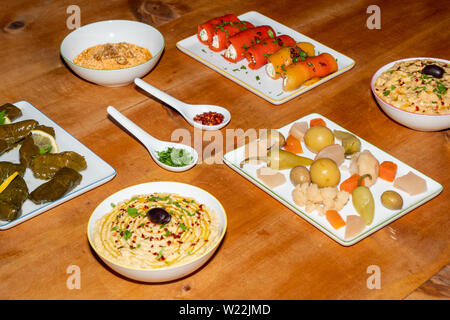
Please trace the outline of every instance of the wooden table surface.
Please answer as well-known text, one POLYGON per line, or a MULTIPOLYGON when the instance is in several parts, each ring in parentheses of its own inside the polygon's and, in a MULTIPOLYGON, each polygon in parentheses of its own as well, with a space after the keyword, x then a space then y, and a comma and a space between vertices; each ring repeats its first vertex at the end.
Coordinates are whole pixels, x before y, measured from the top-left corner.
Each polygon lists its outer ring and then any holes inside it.
MULTIPOLYGON (((437 132, 417 132, 397 124, 381 111, 371 94, 369 86, 371 76, 381 66, 396 59, 423 56, 449 58, 450 23, 446 1, 386 1, 377 1, 381 11, 381 29, 367 29, 366 21, 370 15, 365 11, 374 1, 265 1, 249 0, 185 1, 44 1, 20 0, 0 3, 1 84, 0 103, 28 100, 116 169, 118 175, 109 182, 11 229, 0 232, 0 299, 404 299, 449 263, 450 151, 448 130, 437 132), (112 105, 157 138, 169 140, 174 129, 183 128, 193 132, 193 128, 177 113, 131 85, 117 88, 102 87, 86 82, 70 72, 59 56, 59 44, 68 33, 66 8, 73 3, 81 8, 81 25, 108 19, 140 20, 157 26, 165 37, 166 47, 160 62, 144 79, 181 100, 192 104, 214 104, 228 107, 234 117, 226 129, 278 128, 312 112, 318 112, 441 183, 445 187, 440 195, 353 246, 345 248, 223 164, 201 164, 182 174, 168 172, 157 166, 144 147, 107 117, 106 106, 112 105), (223 204, 228 216, 228 231, 217 252, 207 264, 189 277, 163 284, 148 284, 127 280, 107 268, 90 248, 86 234, 87 222, 94 208, 107 196, 127 186, 158 180, 171 180, 195 185, 213 194, 223 204), (176 42, 194 34, 198 23, 226 13, 242 14, 249 11, 257 11, 354 59, 357 63, 353 69, 280 106, 273 105, 189 57, 176 48, 176 42), (67 286, 68 266, 79 266, 82 287, 70 290, 67 286), (369 289, 368 284, 368 266, 379 266, 382 288, 369 289)), ((441 290, 437 298, 448 298, 448 290, 441 290)))

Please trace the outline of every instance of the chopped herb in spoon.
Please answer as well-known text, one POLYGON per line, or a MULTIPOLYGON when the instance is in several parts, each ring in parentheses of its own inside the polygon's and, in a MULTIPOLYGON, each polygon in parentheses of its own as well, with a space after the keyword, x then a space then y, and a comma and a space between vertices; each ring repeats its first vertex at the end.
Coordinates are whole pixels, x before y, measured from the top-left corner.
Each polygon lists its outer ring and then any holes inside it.
POLYGON ((192 155, 187 151, 183 149, 179 149, 171 147, 164 151, 157 151, 159 161, 169 166, 176 167, 180 167, 188 165, 192 162, 192 155))

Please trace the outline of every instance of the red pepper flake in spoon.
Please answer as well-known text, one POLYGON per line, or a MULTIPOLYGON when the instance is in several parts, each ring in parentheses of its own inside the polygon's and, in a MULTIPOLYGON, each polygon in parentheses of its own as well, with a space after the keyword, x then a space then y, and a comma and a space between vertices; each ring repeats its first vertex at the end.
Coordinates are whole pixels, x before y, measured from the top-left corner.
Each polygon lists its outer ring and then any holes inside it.
POLYGON ((217 125, 223 122, 224 118, 224 117, 221 113, 213 112, 204 112, 206 113, 199 114, 195 116, 193 120, 200 123, 204 125, 210 126, 217 125))

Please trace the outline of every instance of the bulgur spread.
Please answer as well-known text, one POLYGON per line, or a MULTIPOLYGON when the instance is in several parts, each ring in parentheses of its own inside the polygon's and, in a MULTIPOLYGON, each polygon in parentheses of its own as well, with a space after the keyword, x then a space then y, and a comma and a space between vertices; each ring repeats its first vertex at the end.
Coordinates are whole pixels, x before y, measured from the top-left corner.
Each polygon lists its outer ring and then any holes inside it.
POLYGON ((124 42, 118 43, 110 43, 97 45, 89 48, 81 52, 74 60, 74 64, 88 68, 102 70, 110 70, 127 68, 139 65, 151 59, 152 56, 148 49, 140 47, 136 45, 124 42))
POLYGON ((427 59, 425 60, 412 60, 399 62, 379 76, 374 83, 374 88, 377 95, 386 102, 394 106, 407 111, 423 114, 450 114, 450 97, 448 90, 450 83, 450 66, 446 63, 427 59), (424 73, 422 71, 426 65, 435 65, 445 70, 441 79, 424 73))
POLYGON ((172 193, 155 193, 148 195, 140 195, 117 204, 112 204, 113 210, 98 220, 94 226, 93 241, 98 253, 114 262, 124 266, 150 269, 178 265, 195 259, 209 250, 217 243, 219 236, 218 218, 215 212, 191 198, 186 198, 172 193), (154 208, 163 208, 170 216, 168 223, 153 223, 147 213, 154 208))

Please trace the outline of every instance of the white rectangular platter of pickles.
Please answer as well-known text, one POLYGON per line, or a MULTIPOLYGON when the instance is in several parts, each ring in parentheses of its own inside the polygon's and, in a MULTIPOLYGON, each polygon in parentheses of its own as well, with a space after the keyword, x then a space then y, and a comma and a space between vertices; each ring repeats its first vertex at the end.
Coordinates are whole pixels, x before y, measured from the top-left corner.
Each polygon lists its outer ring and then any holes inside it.
MULTIPOLYGON (((313 113, 299 119, 281 128, 277 129, 284 137, 288 137, 291 128, 294 123, 301 122, 309 123, 314 119, 322 119, 331 131, 337 130, 343 132, 350 133, 360 141, 360 151, 367 150, 375 157, 379 164, 386 161, 394 162, 397 166, 396 178, 405 176, 411 172, 418 177, 421 181, 426 183, 426 190, 418 194, 412 195, 394 186, 394 182, 390 182, 378 177, 375 183, 369 189, 373 197, 374 213, 370 224, 364 226, 355 234, 350 235, 346 230, 349 226, 349 217, 360 217, 352 202, 352 197, 350 193, 347 203, 338 212, 345 224, 336 229, 324 213, 320 214, 316 211, 307 210, 306 206, 299 206, 293 199, 294 184, 290 180, 290 169, 278 170, 285 178, 285 183, 272 188, 258 176, 257 170, 268 166, 265 162, 248 163, 241 166, 241 162, 245 159, 246 146, 242 146, 225 154, 222 159, 231 168, 248 180, 282 203, 287 207, 343 246, 353 245, 426 202, 437 196, 443 189, 442 185, 398 159, 392 156, 319 114, 313 113), (401 196, 403 202, 400 209, 388 209, 381 203, 381 195, 388 190, 394 191, 401 196)), ((351 160, 346 158, 343 164, 339 166, 340 180, 336 188, 351 176, 349 169, 351 160)), ((301 141, 303 152, 298 155, 312 159, 317 155, 306 147, 305 142, 301 141)), ((341 144, 340 140, 336 139, 334 144, 341 144)))
MULTIPOLYGON (((21 110, 22 115, 14 121, 31 120, 35 120, 41 125, 52 127, 55 133, 55 138, 58 146, 59 152, 69 151, 73 151, 83 156, 86 161, 87 166, 85 170, 80 171, 82 178, 80 183, 72 190, 59 199, 55 201, 40 204, 36 204, 28 199, 23 203, 20 215, 12 221, 0 220, 0 230, 5 230, 13 227, 32 218, 49 210, 54 207, 82 194, 107 182, 113 178, 116 174, 115 168, 113 168, 64 129, 27 101, 21 101, 12 103, 21 110)), ((35 178, 31 169, 27 168, 23 177, 27 185, 29 193, 47 181, 35 178)), ((10 151, 1 155, 0 160, 15 163, 19 163, 19 145, 10 151)))

